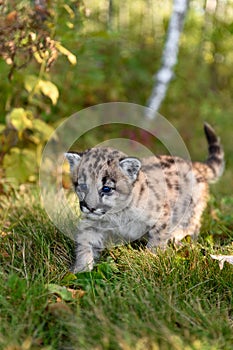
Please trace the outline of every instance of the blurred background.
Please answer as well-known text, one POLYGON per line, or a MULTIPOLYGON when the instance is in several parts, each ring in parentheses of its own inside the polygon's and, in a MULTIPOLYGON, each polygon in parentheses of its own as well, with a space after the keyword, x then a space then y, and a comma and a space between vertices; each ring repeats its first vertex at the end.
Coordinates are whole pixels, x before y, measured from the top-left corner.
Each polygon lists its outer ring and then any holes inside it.
MULTIPOLYGON (((155 0, 82 0, 33 0, 0 0, 0 161, 0 194, 4 194, 25 183, 37 183, 41 156, 44 146, 54 129, 66 118, 82 109, 96 104, 115 101, 131 102, 146 105, 154 84, 153 78, 160 66, 168 26, 172 11, 173 2, 168 0, 161 1, 155 0)), ((227 162, 227 169, 220 183, 215 186, 213 190, 219 196, 232 193, 233 183, 231 170, 233 163, 232 119, 233 97, 233 0, 190 0, 183 30, 180 41, 178 63, 175 68, 175 73, 159 112, 171 122, 183 138, 189 150, 193 160, 204 160, 207 155, 207 146, 203 131, 203 122, 207 121, 214 126, 224 145, 227 162)), ((110 137, 119 137, 120 130, 109 130, 105 128, 83 136, 83 150, 110 137)), ((129 137, 142 140, 148 147, 153 140, 148 136, 129 129, 129 137)))

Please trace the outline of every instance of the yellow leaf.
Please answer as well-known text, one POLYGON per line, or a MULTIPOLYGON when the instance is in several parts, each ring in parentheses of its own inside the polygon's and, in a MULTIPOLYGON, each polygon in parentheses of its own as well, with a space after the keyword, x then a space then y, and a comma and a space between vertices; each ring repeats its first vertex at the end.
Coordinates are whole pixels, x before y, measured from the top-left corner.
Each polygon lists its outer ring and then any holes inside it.
POLYGON ((71 7, 66 4, 63 5, 63 6, 70 16, 70 18, 74 19, 75 17, 75 13, 72 9, 71 7))
POLYGON ((30 350, 31 348, 32 343, 32 339, 33 338, 29 337, 25 339, 22 345, 22 350, 30 350))
POLYGON ((69 292, 70 291, 71 292, 73 299, 83 298, 82 297, 87 293, 83 290, 79 289, 75 290, 76 289, 67 288, 69 292))
POLYGON ((35 182, 37 178, 35 175, 31 175, 28 177, 28 181, 31 182, 35 182))
POLYGON ((77 59, 75 55, 73 54, 59 43, 60 42, 56 42, 56 47, 60 53, 66 56, 69 61, 72 65, 76 65, 77 61, 77 59))
POLYGON ((29 35, 30 35, 30 39, 33 41, 35 41, 37 37, 37 34, 33 32, 30 32, 29 35))
POLYGON ((19 138, 21 138, 22 134, 23 131, 28 128, 29 130, 32 126, 31 113, 22 108, 15 108, 7 115, 6 119, 7 123, 13 126, 19 133, 19 138))
POLYGON ((41 92, 46 96, 52 101, 53 105, 56 105, 59 95, 59 92, 57 86, 51 82, 49 81, 41 80, 38 82, 38 86, 41 92))
POLYGON ((2 350, 22 350, 22 348, 21 347, 17 345, 11 344, 12 345, 8 345, 2 350))
MULTIPOLYGON (((34 57, 39 64, 42 64, 43 60, 43 59, 40 54, 36 51, 33 53, 34 57)), ((35 50, 38 50, 36 48, 35 46, 35 50)))
POLYGON ((41 93, 46 96, 52 101, 52 102, 54 106, 57 102, 59 96, 59 92, 57 86, 54 84, 52 82, 40 79, 34 75, 26 75, 24 81, 24 86, 26 90, 30 93, 36 94, 41 93))
POLYGON ((69 29, 73 29, 74 28, 74 24, 70 22, 66 22, 66 24, 69 29))

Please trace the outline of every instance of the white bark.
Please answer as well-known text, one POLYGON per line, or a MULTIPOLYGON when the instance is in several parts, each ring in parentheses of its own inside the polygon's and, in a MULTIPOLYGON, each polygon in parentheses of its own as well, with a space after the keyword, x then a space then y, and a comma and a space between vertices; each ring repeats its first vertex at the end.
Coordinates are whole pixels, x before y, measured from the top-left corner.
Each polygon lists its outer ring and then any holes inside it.
POLYGON ((184 21, 186 14, 188 6, 188 0, 174 0, 173 5, 173 9, 171 17, 169 24, 167 37, 163 53, 162 59, 162 63, 161 67, 158 72, 155 76, 155 84, 153 88, 152 93, 149 99, 148 106, 150 109, 147 116, 152 120, 156 115, 156 113, 159 109, 162 102, 165 97, 168 87, 169 83, 173 76, 173 69, 177 62, 178 53, 179 49, 179 41, 183 26, 184 21))

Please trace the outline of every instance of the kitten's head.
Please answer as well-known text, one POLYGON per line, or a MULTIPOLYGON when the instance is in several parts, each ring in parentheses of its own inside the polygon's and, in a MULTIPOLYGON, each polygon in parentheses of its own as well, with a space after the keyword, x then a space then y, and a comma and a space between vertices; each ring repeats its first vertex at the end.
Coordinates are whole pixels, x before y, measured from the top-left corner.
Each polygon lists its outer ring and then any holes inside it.
POLYGON ((132 157, 128 157, 120 151, 109 148, 93 148, 83 153, 84 154, 68 152, 65 155, 69 162, 71 177, 75 191, 79 198, 81 211, 92 218, 97 218, 109 213, 114 213, 120 211, 128 205, 132 197, 132 190, 137 179, 141 166, 141 162, 136 158, 132 157))

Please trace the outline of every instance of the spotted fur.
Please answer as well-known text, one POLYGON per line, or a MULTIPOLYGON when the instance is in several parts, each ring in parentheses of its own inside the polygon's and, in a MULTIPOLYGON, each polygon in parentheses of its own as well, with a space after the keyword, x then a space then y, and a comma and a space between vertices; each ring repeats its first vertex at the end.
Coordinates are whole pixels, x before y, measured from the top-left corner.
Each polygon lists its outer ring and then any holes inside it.
POLYGON ((103 250, 109 245, 130 242, 140 238, 146 236, 148 241, 147 248, 153 251, 157 247, 165 248, 169 240, 177 242, 187 235, 193 236, 198 234, 200 227, 201 216, 206 206, 208 198, 208 183, 216 181, 222 174, 224 167, 224 155, 222 147, 213 129, 206 123, 204 127, 209 149, 209 155, 205 163, 195 162, 191 163, 180 158, 165 155, 146 158, 140 160, 134 157, 130 157, 118 150, 107 148, 93 148, 81 154, 75 153, 65 153, 70 165, 70 172, 75 191, 78 195, 82 216, 78 226, 76 256, 73 272, 92 270, 94 264, 103 250))

